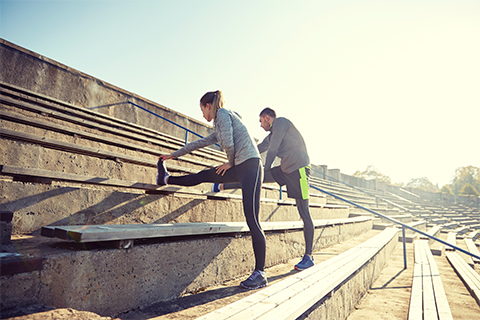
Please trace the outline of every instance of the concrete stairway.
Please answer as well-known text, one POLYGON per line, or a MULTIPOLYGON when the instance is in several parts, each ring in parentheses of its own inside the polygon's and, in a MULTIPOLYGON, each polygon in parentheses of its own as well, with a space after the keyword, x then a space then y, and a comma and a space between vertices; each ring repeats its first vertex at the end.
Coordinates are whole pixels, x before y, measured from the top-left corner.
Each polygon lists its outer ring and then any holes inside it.
MULTIPOLYGON (((2 83, 0 96, 1 110, 2 149, 8 155, 2 159, 0 184, 5 191, 1 206, 13 212, 14 250, 22 256, 16 259, 2 259, 2 292, 9 292, 8 297, 2 297, 2 310, 36 303, 87 310, 107 315, 161 300, 166 300, 229 280, 248 275, 251 270, 252 251, 248 231, 242 224, 244 220, 241 200, 237 192, 212 194, 209 185, 187 188, 158 187, 154 185, 156 160, 159 154, 168 153, 184 145, 181 140, 152 130, 2 83), (121 238, 97 238, 93 241, 75 237, 72 227, 76 225, 76 230, 89 230, 91 224, 103 233, 121 228, 121 238), (36 264, 26 273, 15 269, 15 263, 27 257, 36 259, 36 264), (147 236, 142 224, 161 226, 156 236, 147 236), (39 238, 41 227, 46 235, 55 236, 68 227, 60 238, 39 238), (205 224, 221 224, 222 233, 213 232, 205 224), (124 235, 141 229, 140 237, 124 235), (26 287, 18 284, 25 281, 32 283, 26 287)), ((262 193, 261 218, 265 225, 268 247, 267 266, 271 267, 302 255, 303 234, 295 204, 287 199, 278 199, 278 186, 265 184, 262 193)), ((312 194, 311 212, 316 224, 315 251, 369 231, 373 221, 369 218, 348 218, 349 210, 347 206, 328 204, 323 194, 312 194)), ((225 156, 217 150, 204 149, 167 165, 173 175, 194 172, 225 161, 225 156)))
MULTIPOLYGON (((135 112, 125 102, 127 97, 151 106, 147 101, 47 59, 7 44, 2 39, 0 48, 14 70, 21 66, 23 79, 34 79, 38 74, 55 75, 66 83, 88 84, 88 90, 71 92, 60 83, 55 83, 56 98, 30 91, 16 85, 0 83, 1 164, 0 181, 2 210, 13 211, 13 245, 2 247, 0 285, 2 318, 36 305, 92 311, 104 316, 135 317, 135 312, 157 304, 180 306, 184 300, 194 299, 213 290, 217 295, 207 297, 207 303, 195 302, 196 310, 188 316, 195 319, 251 295, 262 295, 261 291, 239 291, 238 282, 250 274, 252 266, 251 239, 243 224, 242 206, 238 191, 211 194, 209 184, 191 188, 159 188, 154 185, 158 155, 178 149, 185 143, 175 127, 135 112), (114 233, 117 228, 122 230, 121 237, 87 241, 80 231, 92 229, 86 225, 99 229, 102 235, 114 233), (159 225, 153 237, 144 230, 159 225), (98 97, 105 97, 105 103, 93 103, 98 97), (140 229, 142 233, 139 238, 130 235, 140 229), (53 237, 39 236, 42 229, 53 237), (83 102, 81 107, 65 101, 83 102), (41 68, 42 72, 27 73, 41 68)), ((336 279, 319 299, 302 306, 301 318, 345 319, 359 304, 383 273, 392 275, 384 287, 402 273, 388 266, 390 253, 399 249, 396 238, 384 238, 384 247, 375 241, 378 234, 397 233, 396 229, 374 230, 370 214, 362 215, 358 210, 313 191, 311 210, 316 225, 314 255, 318 266, 325 262, 344 261, 345 271, 337 274, 332 266, 325 280, 336 279), (353 257, 351 249, 371 252, 353 257)), ((287 199, 279 199, 277 185, 263 185, 261 220, 265 226, 267 241, 267 270, 270 284, 294 282, 296 276, 308 283, 308 278, 291 270, 303 253, 303 234, 295 205, 287 199)), ((344 185, 320 179, 312 179, 312 183, 379 212, 408 219, 413 213, 344 185)), ((167 165, 173 175, 195 172, 225 162, 224 153, 214 148, 200 150, 167 165)), ((407 193, 400 199, 394 196, 401 206, 411 204, 411 210, 425 210, 427 214, 437 214, 417 196, 407 193)), ((449 300, 455 320, 464 306, 464 301, 449 300)), ((153 311, 144 319, 164 316, 170 318, 170 314, 153 311)), ((41 83, 24 81, 29 89, 41 87, 41 83)), ((200 126, 183 117, 183 126, 200 126)), ((448 269, 437 260, 441 276, 448 269)), ((377 318, 378 306, 368 318, 377 318)), ((473 215, 479 213, 466 209, 463 214, 473 215)), ((411 283, 401 288, 408 293, 411 289, 411 283)), ((451 288, 444 282, 447 299, 451 288)), ((468 305, 469 310, 479 311, 478 306, 468 305)), ((208 128, 202 126, 203 134, 208 133, 208 128)), ((445 210, 439 217, 449 217, 445 210)), ((391 290, 386 300, 393 300, 391 290)), ((189 319, 183 313, 178 319, 189 319)), ((282 290, 289 297, 291 290, 282 290)), ((175 118, 174 111, 167 114, 175 118)))
MULTIPOLYGON (((9 292, 9 297, 2 297, 2 310, 8 310, 14 306, 41 304, 93 311, 103 315, 110 315, 160 301, 169 301, 249 275, 251 254, 248 232, 242 224, 243 216, 238 192, 211 194, 208 184, 194 188, 158 188, 154 183, 156 157, 180 147, 183 142, 169 136, 107 117, 90 112, 82 115, 82 110, 19 90, 3 85, 0 100, 2 107, 2 144, 11 156, 4 158, 1 183, 9 201, 4 201, 5 208, 14 212, 15 246, 22 256, 37 259, 35 266, 29 273, 17 272, 2 258, 2 292, 9 292), (75 237, 69 226, 96 225, 101 229, 147 225, 184 226, 190 231, 182 231, 178 228, 170 229, 177 233, 149 238, 144 233, 127 244, 111 243, 111 239, 99 241, 64 241, 75 237), (222 234, 209 232, 191 233, 197 226, 204 228, 206 223, 222 223, 222 234), (42 226, 47 230, 67 230, 62 239, 37 237, 42 226), (18 284, 26 281, 32 284, 26 287, 18 284), (125 135, 120 133, 134 130, 125 135)), ((303 236, 295 206, 286 199, 278 200, 278 186, 265 184, 262 193, 262 221, 265 221, 268 247, 267 266, 271 269, 301 257, 303 236), (281 226, 290 220, 290 227, 281 226)), ((316 222, 315 249, 319 255, 325 248, 366 234, 372 227, 372 221, 361 217, 349 218, 349 208, 316 192, 312 197, 312 214, 316 222)), ((396 217, 405 213, 354 189, 313 178, 312 183, 376 210, 396 217)), ((169 168, 174 175, 195 172, 209 166, 221 163, 226 159, 219 151, 206 149, 171 164, 169 168)), ((124 240, 133 240, 123 234, 124 240)))

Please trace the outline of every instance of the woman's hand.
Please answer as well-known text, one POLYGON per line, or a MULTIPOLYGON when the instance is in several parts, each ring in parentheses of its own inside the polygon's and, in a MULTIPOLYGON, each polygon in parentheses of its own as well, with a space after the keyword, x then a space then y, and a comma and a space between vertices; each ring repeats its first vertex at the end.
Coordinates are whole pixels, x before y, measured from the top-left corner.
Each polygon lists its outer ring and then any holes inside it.
POLYGON ((231 168, 232 167, 229 163, 225 163, 221 165, 216 168, 216 173, 219 175, 223 176, 227 170, 231 168))
POLYGON ((172 154, 167 154, 169 155, 162 155, 158 158, 160 159, 164 160, 162 161, 173 159, 173 158, 172 154))

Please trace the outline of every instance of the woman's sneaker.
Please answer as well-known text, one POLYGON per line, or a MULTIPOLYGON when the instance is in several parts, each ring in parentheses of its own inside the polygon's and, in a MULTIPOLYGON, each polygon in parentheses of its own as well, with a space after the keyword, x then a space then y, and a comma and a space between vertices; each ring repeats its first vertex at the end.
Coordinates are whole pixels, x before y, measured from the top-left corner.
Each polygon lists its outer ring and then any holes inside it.
POLYGON ((266 275, 264 271, 255 270, 247 280, 241 282, 240 285, 245 288, 248 289, 252 290, 260 288, 267 286, 267 280, 266 275))
POLYGON ((213 183, 211 189, 212 192, 218 192, 222 191, 220 189, 220 184, 218 183, 213 183))
POLYGON ((314 261, 313 257, 307 256, 309 255, 304 255, 301 261, 296 266, 295 264, 295 269, 301 271, 313 266, 314 265, 314 261))
POLYGON ((156 184, 162 186, 166 185, 166 179, 169 175, 167 170, 165 167, 163 160, 160 157, 157 163, 157 175, 156 184))

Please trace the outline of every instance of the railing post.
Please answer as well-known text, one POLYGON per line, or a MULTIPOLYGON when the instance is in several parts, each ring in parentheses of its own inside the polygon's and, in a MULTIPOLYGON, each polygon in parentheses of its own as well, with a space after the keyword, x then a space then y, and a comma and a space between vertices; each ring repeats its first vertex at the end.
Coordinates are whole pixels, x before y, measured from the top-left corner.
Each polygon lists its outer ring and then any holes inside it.
POLYGON ((279 200, 282 200, 282 186, 280 186, 279 193, 279 200))
POLYGON ((187 145, 188 141, 188 132, 186 129, 185 134, 185 145, 187 145))
POLYGON ((402 232, 403 248, 404 264, 404 269, 407 269, 407 263, 406 246, 405 230, 405 226, 402 225, 402 232))

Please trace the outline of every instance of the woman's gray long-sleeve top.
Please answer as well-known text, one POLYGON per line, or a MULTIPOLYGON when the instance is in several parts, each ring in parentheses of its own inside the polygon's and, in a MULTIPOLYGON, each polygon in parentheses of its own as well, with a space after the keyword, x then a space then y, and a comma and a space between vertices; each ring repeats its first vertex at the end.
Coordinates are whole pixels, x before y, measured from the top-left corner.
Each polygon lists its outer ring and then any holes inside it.
POLYGON ((208 136, 198 140, 189 143, 182 148, 172 153, 173 158, 177 158, 195 150, 214 144, 218 142, 227 155, 228 161, 231 166, 238 165, 251 158, 260 158, 260 154, 254 141, 238 114, 226 108, 222 108, 217 111, 214 123, 214 132, 208 136))

